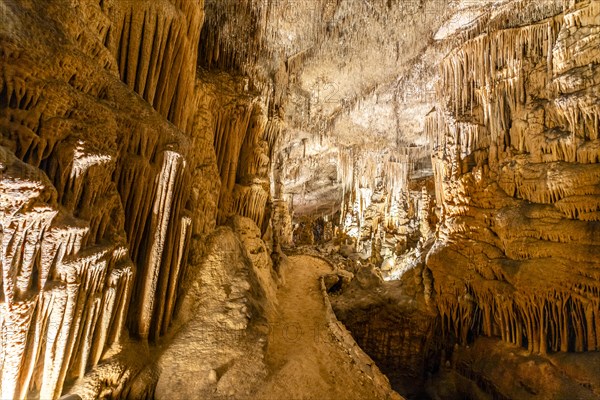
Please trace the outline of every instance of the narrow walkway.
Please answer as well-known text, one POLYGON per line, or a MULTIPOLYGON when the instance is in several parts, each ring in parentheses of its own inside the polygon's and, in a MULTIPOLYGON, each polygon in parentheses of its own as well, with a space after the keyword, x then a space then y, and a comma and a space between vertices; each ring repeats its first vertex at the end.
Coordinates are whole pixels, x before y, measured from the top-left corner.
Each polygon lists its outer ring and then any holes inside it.
POLYGON ((288 399, 292 400, 307 399, 331 400, 350 399, 386 399, 385 389, 376 386, 368 376, 362 372, 328 328, 325 305, 320 291, 319 276, 332 271, 324 260, 308 256, 291 256, 284 267, 286 275, 286 286, 279 291, 278 298, 281 313, 271 328, 267 361, 273 372, 258 394, 256 398, 273 400, 288 399))

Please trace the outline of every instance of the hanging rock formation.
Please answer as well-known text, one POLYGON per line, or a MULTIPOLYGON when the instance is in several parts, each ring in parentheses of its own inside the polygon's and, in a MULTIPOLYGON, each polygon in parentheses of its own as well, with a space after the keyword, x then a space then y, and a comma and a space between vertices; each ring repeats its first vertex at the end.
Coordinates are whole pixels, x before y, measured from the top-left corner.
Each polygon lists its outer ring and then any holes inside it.
MULTIPOLYGON (((396 397, 356 344, 374 359, 396 388, 408 396, 442 398, 600 398, 597 364, 600 343, 600 0, 414 1, 378 0, 0 0, 0 399, 51 399, 69 393, 86 398, 185 398, 199 393, 217 398, 280 394, 275 376, 287 384, 299 376, 319 376, 319 391, 337 381, 321 371, 294 368, 310 350, 298 351, 291 366, 269 363, 271 321, 286 322, 277 302, 304 271, 285 271, 311 258, 287 262, 285 253, 305 252, 328 259, 335 268, 322 279, 337 315, 354 335, 356 343, 340 327, 325 298, 308 295, 315 312, 329 321, 327 331, 336 345, 310 348, 335 353, 349 375, 339 382, 362 382, 361 392, 396 397)), ((316 291, 307 280, 302 288, 316 291)))
POLYGON ((428 260, 435 282, 436 300, 447 332, 464 344, 469 334, 496 336, 536 353, 598 350, 600 293, 597 187, 600 176, 597 147, 598 129, 597 121, 598 83, 586 79, 585 75, 597 76, 598 51, 589 50, 590 43, 598 42, 599 3, 591 1, 554 15, 541 14, 518 26, 503 26, 501 21, 492 19, 487 25, 501 24, 497 29, 488 33, 468 32, 471 37, 443 60, 438 109, 427 117, 427 131, 434 145, 433 159, 438 199, 442 215, 438 241, 428 260), (451 275, 446 272, 449 259, 455 266, 451 275))
MULTIPOLYGON (((27 397, 54 398, 60 394, 65 380, 83 376, 88 369, 98 363, 109 346, 118 342, 126 324, 134 335, 155 337, 168 326, 176 299, 179 272, 186 259, 190 232, 190 210, 185 209, 188 193, 180 189, 190 182, 189 168, 196 161, 187 156, 190 138, 159 115, 177 107, 173 94, 153 108, 125 86, 118 78, 132 62, 120 59, 127 56, 123 38, 119 48, 114 38, 115 31, 129 30, 131 16, 118 20, 108 2, 101 7, 86 2, 69 7, 59 3, 33 2, 29 4, 6 2, 2 4, 3 14, 13 22, 2 27, 2 91, 3 235, 2 398, 27 397), (56 31, 56 36, 46 35, 47 28, 56 31)), ((164 79, 143 85, 135 82, 131 71, 129 84, 140 91, 178 85, 164 79)), ((182 10, 166 1, 164 5, 181 18, 188 12, 191 18, 200 19, 201 9, 191 8, 182 10)), ((143 53, 143 63, 159 66, 164 58, 143 53)), ((164 75, 172 67, 165 64, 164 75)))

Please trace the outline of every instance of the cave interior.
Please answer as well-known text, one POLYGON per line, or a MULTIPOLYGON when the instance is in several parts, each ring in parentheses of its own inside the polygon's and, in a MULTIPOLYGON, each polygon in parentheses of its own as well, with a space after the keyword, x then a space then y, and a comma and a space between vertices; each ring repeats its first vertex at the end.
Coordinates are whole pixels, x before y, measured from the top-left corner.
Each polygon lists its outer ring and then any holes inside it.
POLYGON ((0 0, 0 399, 381 399, 408 400, 600 399, 600 0, 0 0))

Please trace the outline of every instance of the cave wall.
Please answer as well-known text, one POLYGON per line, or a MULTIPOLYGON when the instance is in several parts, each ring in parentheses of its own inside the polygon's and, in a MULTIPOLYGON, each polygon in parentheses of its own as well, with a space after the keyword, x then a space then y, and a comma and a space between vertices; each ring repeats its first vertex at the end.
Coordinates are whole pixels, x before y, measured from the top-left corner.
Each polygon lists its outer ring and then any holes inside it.
POLYGON ((409 61, 425 48, 446 9, 428 1, 394 7, 393 2, 301 2, 301 8, 294 1, 146 0, 0 0, 0 180, 2 289, 0 300, 1 398, 52 398, 61 395, 64 383, 83 376, 127 338, 156 341, 168 333, 195 271, 206 257, 206 236, 236 214, 250 218, 271 241, 268 252, 293 242, 291 212, 336 213, 335 203, 341 199, 340 224, 360 251, 377 262, 414 266, 428 250, 438 216, 437 240, 426 262, 434 283, 423 290, 438 309, 447 340, 464 343, 477 335, 492 336, 539 353, 599 350, 600 344, 600 255, 599 84, 599 1, 516 1, 477 18, 472 25, 449 36, 440 49, 453 48, 441 63, 435 108, 424 121, 427 146, 413 120, 401 118, 431 108, 432 92, 420 93, 398 76, 412 67, 411 77, 430 70, 428 53, 418 62, 409 61), (435 195, 429 181, 409 182, 414 169, 430 170, 424 160, 431 150, 435 195), (412 245, 421 246, 418 252, 394 258, 412 245), (365 146, 364 132, 372 133, 374 146, 365 146), (398 41, 383 39, 391 26, 398 41), (410 109, 406 99, 422 96, 410 109), (373 68, 376 53, 387 55, 373 68), (423 24, 410 17, 423 11, 423 24), (341 63, 325 63, 335 54, 341 63))
POLYGON ((446 337, 461 344, 478 335, 497 337, 536 353, 594 351, 600 349, 600 212, 599 119, 600 1, 574 2, 569 9, 559 2, 530 3, 518 2, 502 12, 484 17, 456 39, 459 44, 445 58, 440 69, 441 79, 438 86, 438 106, 427 116, 425 129, 432 142, 437 201, 441 218, 437 241, 427 259, 433 277, 434 301, 440 312, 446 337))
POLYGON ((390 380, 392 388, 408 398, 422 398, 426 396, 424 388, 427 377, 439 367, 440 357, 439 343, 436 337, 436 333, 438 329, 436 317, 434 313, 408 307, 398 307, 399 300, 395 297, 394 301, 386 300, 347 312, 338 308, 335 313, 349 330, 362 349, 375 361, 377 365, 390 380))
POLYGON ((248 88, 243 79, 223 72, 198 70, 199 45, 205 14, 204 1, 109 1, 40 1, 1 1, 2 25, 0 29, 0 157, 2 269, 0 360, 2 398, 54 398, 60 396, 65 382, 82 377, 108 354, 110 348, 128 341, 127 337, 155 341, 167 333, 186 289, 189 271, 199 267, 206 252, 205 237, 234 213, 249 217, 261 226, 269 193, 270 148, 278 133, 277 124, 267 121, 265 99, 248 88))
POLYGON ((56 2, 3 2, 2 7, 11 23, 2 27, 2 71, 1 88, 3 189, 2 252, 2 398, 53 398, 60 395, 65 380, 83 376, 88 369, 98 363, 109 346, 120 341, 125 325, 134 336, 155 338, 169 326, 178 294, 178 281, 192 232, 190 215, 195 209, 186 203, 190 192, 182 189, 188 185, 197 160, 193 150, 194 140, 190 124, 195 105, 181 103, 194 80, 195 31, 202 20, 202 3, 139 2, 56 2), (153 33, 141 35, 140 30, 153 33))

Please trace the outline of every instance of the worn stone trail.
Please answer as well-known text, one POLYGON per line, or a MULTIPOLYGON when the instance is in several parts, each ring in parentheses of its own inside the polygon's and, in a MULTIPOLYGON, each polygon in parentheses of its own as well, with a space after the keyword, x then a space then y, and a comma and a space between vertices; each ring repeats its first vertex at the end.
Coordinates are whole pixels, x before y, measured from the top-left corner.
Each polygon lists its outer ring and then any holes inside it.
POLYGON ((271 328, 269 346, 267 352, 267 362, 274 371, 267 383, 256 396, 261 399, 381 399, 386 398, 389 389, 379 386, 359 368, 349 353, 331 332, 328 326, 326 308, 321 293, 318 277, 332 270, 325 261, 309 256, 291 256, 284 265, 287 285, 279 291, 278 297, 280 312, 271 328))

